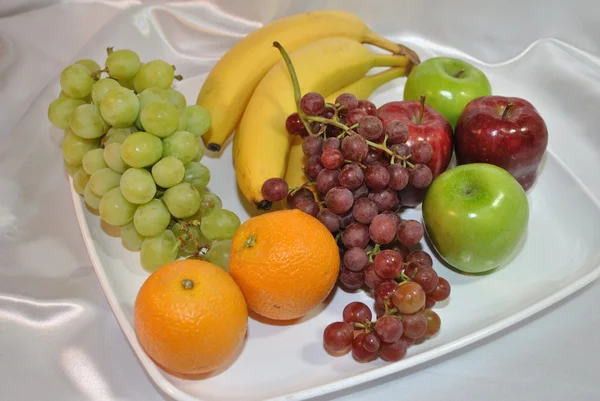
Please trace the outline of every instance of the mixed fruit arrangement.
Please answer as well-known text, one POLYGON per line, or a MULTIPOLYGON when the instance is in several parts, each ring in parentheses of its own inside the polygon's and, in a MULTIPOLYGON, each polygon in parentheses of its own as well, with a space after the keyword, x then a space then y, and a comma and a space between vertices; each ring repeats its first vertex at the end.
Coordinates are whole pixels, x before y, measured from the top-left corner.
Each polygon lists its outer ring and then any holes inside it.
POLYGON ((139 343, 152 360, 172 375, 191 378, 234 361, 246 336, 248 318, 252 313, 266 320, 298 320, 319 306, 337 285, 350 292, 366 291, 374 300, 373 310, 365 302, 351 302, 341 312, 341 319, 323 328, 323 350, 337 356, 349 353, 360 363, 379 358, 392 362, 404 358, 408 348, 438 334, 442 323, 434 305, 449 298, 452 286, 434 267, 434 255, 457 271, 469 274, 488 272, 508 262, 522 241, 529 219, 527 192, 533 188, 548 141, 547 125, 533 105, 524 99, 494 95, 488 77, 473 65, 455 58, 436 57, 421 61, 414 51, 375 34, 356 15, 338 10, 323 10, 293 15, 268 24, 243 38, 218 61, 201 87, 195 105, 188 105, 184 96, 174 88, 175 67, 159 59, 143 63, 133 50, 109 48, 103 69, 92 60, 80 60, 62 70, 59 97, 48 106, 48 119, 63 132, 62 154, 75 190, 106 224, 119 226, 124 247, 140 253, 141 266, 150 273, 139 291, 134 308, 134 325, 139 343), (220 153, 231 136, 236 179, 243 197, 257 209, 257 215, 243 222, 207 187, 212 175, 202 161, 205 149, 220 153), (403 99, 378 106, 368 100, 375 90, 399 77, 406 77, 403 99), (401 217, 402 210, 422 208, 422 221, 401 217), (436 255, 428 254, 421 245, 427 236, 436 255), (374 75, 369 72, 375 67, 386 67, 374 75), (367 43, 387 52, 369 50, 367 43), (455 154, 458 167, 449 166, 455 154))

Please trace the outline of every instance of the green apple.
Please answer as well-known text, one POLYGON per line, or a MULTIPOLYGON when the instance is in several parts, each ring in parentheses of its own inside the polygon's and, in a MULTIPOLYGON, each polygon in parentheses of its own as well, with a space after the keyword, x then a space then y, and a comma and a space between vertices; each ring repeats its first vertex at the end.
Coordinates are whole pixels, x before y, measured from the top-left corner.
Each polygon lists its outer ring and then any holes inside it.
POLYGON ((473 99, 483 96, 489 96, 492 92, 490 83, 486 75, 476 67, 462 60, 446 57, 434 57, 424 61, 413 68, 407 79, 404 90, 404 100, 419 100, 421 95, 426 96, 426 103, 442 114, 454 128, 458 119, 466 105, 473 99))
POLYGON ((481 273, 497 268, 509 260, 514 254, 525 234, 529 218, 529 207, 527 197, 521 185, 505 170, 494 165, 483 163, 474 163, 460 166, 446 171, 436 178, 429 188, 422 205, 425 230, 437 253, 449 264, 459 270, 468 273, 481 273))

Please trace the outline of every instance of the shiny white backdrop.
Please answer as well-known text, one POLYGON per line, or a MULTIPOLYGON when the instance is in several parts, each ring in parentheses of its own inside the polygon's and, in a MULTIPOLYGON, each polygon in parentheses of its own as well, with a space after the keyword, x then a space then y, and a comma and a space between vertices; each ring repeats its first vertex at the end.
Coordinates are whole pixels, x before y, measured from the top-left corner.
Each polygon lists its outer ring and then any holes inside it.
MULTIPOLYGON (((593 1, 438 1, 408 0, 342 1, 242 0, 169 2, 170 6, 210 30, 222 30, 223 36, 198 35, 172 19, 174 15, 156 10, 148 20, 132 20, 137 7, 157 7, 168 2, 102 1, 77 2, 0 0, 0 400, 162 400, 169 399, 154 387, 131 350, 115 320, 94 273, 81 238, 57 146, 58 138, 38 131, 40 97, 68 62, 83 56, 98 58, 98 48, 103 48, 107 39, 119 38, 119 47, 147 41, 143 58, 170 58, 184 76, 208 70, 228 46, 266 21, 310 8, 344 8, 358 13, 380 33, 393 38, 417 39, 438 54, 452 53, 487 64, 503 64, 539 43, 565 43, 576 48, 567 56, 562 45, 545 54, 547 64, 562 68, 540 68, 539 85, 552 86, 564 105, 564 131, 550 133, 553 150, 600 200, 600 180, 596 177, 600 162, 600 136, 596 135, 600 105, 600 27, 600 3, 593 1), (589 69, 568 69, 572 54, 578 54, 589 69), (565 74, 577 74, 584 90, 573 91, 565 74), (203 19, 207 12, 219 18, 203 19)), ((317 399, 351 401, 369 399, 474 400, 600 400, 600 386, 597 382, 600 320, 596 305, 600 295, 598 281, 525 322, 466 349, 390 377, 317 399)))

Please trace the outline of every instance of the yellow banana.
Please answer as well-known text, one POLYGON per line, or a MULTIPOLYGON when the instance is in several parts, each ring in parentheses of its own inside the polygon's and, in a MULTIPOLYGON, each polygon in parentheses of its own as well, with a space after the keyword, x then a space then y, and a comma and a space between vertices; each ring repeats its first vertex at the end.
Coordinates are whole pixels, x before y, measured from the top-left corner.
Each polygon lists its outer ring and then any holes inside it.
MULTIPOLYGON (((246 199, 261 209, 266 210, 271 207, 271 203, 263 199, 261 192, 262 185, 267 179, 275 177, 284 178, 291 138, 285 127, 286 118, 296 110, 293 85, 287 66, 283 60, 272 67, 257 87, 234 134, 233 157, 238 185, 246 199)), ((371 51, 357 41, 342 37, 322 39, 311 43, 290 54, 299 82, 301 93, 313 92, 332 93, 363 77, 374 66, 394 66, 405 67, 412 64, 406 56, 377 53, 371 51)))
MULTIPOLYGON (((338 96, 343 93, 352 93, 359 99, 368 99, 376 89, 394 79, 408 75, 410 70, 403 67, 392 67, 377 74, 366 76, 351 84, 327 96, 325 101, 333 104, 338 96)), ((303 139, 299 136, 294 136, 289 154, 287 167, 285 175, 285 179, 289 187, 298 187, 304 185, 308 180, 303 171, 306 161, 306 157, 303 152, 302 147, 303 139)), ((313 192, 317 198, 317 192, 314 186, 306 187, 313 192)))
POLYGON ((321 38, 344 36, 356 41, 377 46, 392 53, 408 55, 413 63, 418 63, 419 59, 413 51, 376 34, 368 28, 364 21, 352 13, 338 10, 320 10, 297 14, 277 20, 254 31, 239 41, 221 58, 210 72, 199 93, 196 104, 206 108, 212 115, 211 129, 202 137, 207 148, 212 151, 219 151, 234 129, 238 124, 246 106, 259 82, 275 63, 281 60, 279 53, 271 44, 277 40, 290 52, 321 38))

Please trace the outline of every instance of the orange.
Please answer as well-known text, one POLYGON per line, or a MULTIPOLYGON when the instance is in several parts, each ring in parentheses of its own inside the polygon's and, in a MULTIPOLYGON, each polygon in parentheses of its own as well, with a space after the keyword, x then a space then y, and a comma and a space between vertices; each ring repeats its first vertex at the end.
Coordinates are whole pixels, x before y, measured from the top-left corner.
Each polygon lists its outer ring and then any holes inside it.
POLYGON ((249 309, 267 318, 279 320, 287 320, 301 317, 324 301, 334 286, 339 272, 340 258, 337 244, 333 236, 320 221, 308 214, 297 209, 290 209, 271 212, 250 218, 240 226, 233 237, 229 263, 230 273, 244 294, 249 309))
POLYGON ((170 263, 161 267, 149 276, 139 290, 134 307, 134 327, 139 343, 151 359, 168 372, 178 376, 193 375, 208 372, 233 360, 240 348, 247 330, 248 312, 242 292, 228 273, 215 265, 205 261, 187 259, 170 263))

